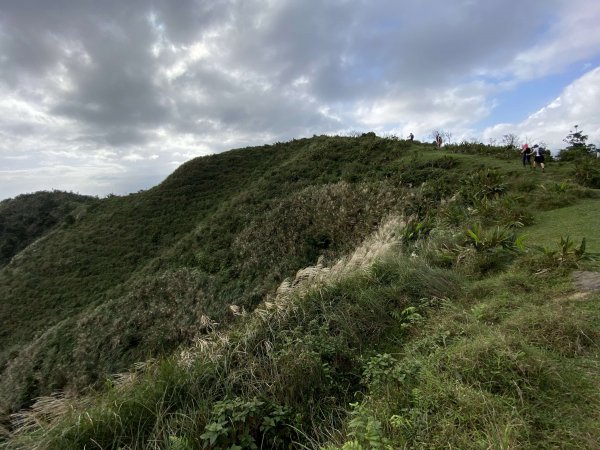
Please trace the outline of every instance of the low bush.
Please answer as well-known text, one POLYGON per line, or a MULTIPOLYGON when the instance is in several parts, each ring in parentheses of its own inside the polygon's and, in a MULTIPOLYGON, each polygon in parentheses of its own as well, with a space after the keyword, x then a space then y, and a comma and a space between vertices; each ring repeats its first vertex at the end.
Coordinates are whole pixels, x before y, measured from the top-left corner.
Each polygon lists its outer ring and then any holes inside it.
POLYGON ((458 192, 465 201, 470 204, 474 204, 483 199, 493 198, 503 194, 507 191, 507 186, 501 173, 495 170, 487 169, 477 170, 470 175, 462 182, 458 192))
POLYGON ((589 267, 596 264, 600 258, 600 255, 588 252, 586 249, 586 240, 584 237, 578 246, 569 236, 563 237, 561 236, 554 248, 549 247, 535 246, 532 247, 536 253, 521 262, 521 264, 529 267, 531 272, 542 274, 546 272, 557 270, 567 270, 579 268, 589 267))
POLYGON ((445 146, 444 149, 452 153, 458 153, 474 155, 481 155, 492 156, 497 158, 510 160, 517 159, 519 155, 519 150, 511 147, 500 147, 492 145, 488 145, 481 143, 462 142, 457 144, 450 144, 445 146))
POLYGON ((596 189, 600 189, 600 158, 594 157, 587 157, 579 160, 575 163, 574 176, 573 175, 574 181, 586 187, 596 189))

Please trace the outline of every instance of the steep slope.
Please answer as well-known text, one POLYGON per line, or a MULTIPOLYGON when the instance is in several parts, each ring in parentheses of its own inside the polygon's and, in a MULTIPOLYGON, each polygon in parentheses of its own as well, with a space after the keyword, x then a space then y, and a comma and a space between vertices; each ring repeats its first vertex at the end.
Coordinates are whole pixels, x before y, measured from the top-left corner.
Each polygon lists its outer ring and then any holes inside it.
MULTIPOLYGON (((111 197, 91 205, 84 216, 54 232, 0 272, 0 321, 8 324, 1 337, 0 355, 3 371, 0 394, 4 406, 13 409, 27 404, 33 397, 58 389, 83 387, 138 360, 170 350, 202 331, 199 321, 204 314, 220 321, 230 303, 252 308, 285 278, 321 257, 332 258, 352 248, 388 214, 403 207, 402 173, 410 173, 419 183, 444 170, 427 161, 416 171, 406 170, 411 152, 407 142, 367 135, 357 138, 317 137, 268 146, 233 151, 187 162, 155 189, 123 197, 111 197)), ((440 164, 455 164, 446 159, 440 164)))

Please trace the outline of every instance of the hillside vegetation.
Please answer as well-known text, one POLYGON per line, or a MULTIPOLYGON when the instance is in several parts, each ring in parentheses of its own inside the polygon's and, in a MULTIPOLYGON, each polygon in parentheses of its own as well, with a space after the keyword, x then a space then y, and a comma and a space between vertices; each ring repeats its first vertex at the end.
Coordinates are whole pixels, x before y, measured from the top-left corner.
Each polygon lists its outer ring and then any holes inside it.
POLYGON ((0 338, 0 400, 12 410, 27 405, 32 398, 59 389, 84 387, 138 360, 172 350, 198 333, 198 320, 203 314, 220 321, 230 302, 251 309, 284 279, 300 268, 315 262, 319 256, 333 257, 352 249, 365 234, 374 230, 381 218, 399 205, 402 162, 401 153, 406 144, 367 136, 359 139, 322 137, 235 151, 193 160, 181 167, 155 189, 123 197, 111 197, 90 205, 75 221, 65 222, 47 238, 22 251, 14 261, 0 272, 0 321, 6 325, 0 338), (264 225, 278 231, 264 234, 264 225))
POLYGON ((189 161, 151 191, 97 201, 18 254, 0 273, 0 320, 10 324, 0 337, 2 370, 0 397, 5 412, 6 448, 167 448, 332 448, 595 448, 600 438, 600 293, 581 292, 572 284, 571 271, 597 268, 595 232, 588 246, 581 240, 596 224, 600 195, 578 176, 579 162, 549 163, 544 173, 523 168, 514 150, 473 144, 449 145, 445 149, 367 134, 357 137, 317 137, 234 151, 189 161), (560 221, 569 222, 568 208, 580 208, 579 226, 560 234, 560 221), (8 414, 24 407, 29 408, 9 419, 8 414))
POLYGON ((25 248, 37 239, 43 236, 64 220, 68 222, 74 220, 74 216, 82 214, 86 206, 97 200, 91 197, 57 191, 52 192, 38 192, 34 194, 24 194, 12 199, 8 199, 0 202, 0 267, 6 265, 12 257, 25 248))

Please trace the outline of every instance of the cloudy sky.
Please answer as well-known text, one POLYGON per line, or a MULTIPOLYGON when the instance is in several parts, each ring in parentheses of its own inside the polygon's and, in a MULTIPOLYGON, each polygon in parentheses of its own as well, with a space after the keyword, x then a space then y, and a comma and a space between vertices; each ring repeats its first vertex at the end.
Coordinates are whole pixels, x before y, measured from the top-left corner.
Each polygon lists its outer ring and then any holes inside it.
POLYGON ((433 128, 451 131, 454 140, 479 139, 486 143, 512 132, 533 143, 543 141, 555 150, 564 146, 562 139, 576 123, 593 142, 600 145, 600 2, 591 0, 219 0, 0 0, 0 199, 43 189, 58 189, 102 196, 133 192, 153 186, 189 158, 235 148, 321 134, 345 134, 356 131, 405 136, 410 132, 425 141, 433 128))

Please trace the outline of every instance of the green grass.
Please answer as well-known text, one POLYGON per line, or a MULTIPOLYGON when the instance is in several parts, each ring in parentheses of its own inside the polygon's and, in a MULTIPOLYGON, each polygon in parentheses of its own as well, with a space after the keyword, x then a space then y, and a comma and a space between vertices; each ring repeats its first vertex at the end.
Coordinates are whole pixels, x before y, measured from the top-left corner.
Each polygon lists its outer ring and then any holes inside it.
POLYGON ((593 448, 599 437, 600 410, 600 310, 596 306, 600 293, 583 299, 575 295, 568 279, 558 274, 542 277, 513 267, 478 281, 465 279, 455 271, 431 267, 423 260, 408 257, 393 251, 364 271, 352 272, 330 284, 322 284, 241 318, 232 328, 205 338, 203 345, 191 349, 191 365, 180 365, 177 355, 140 369, 131 383, 109 383, 103 391, 79 404, 77 399, 67 401, 69 414, 63 415, 41 408, 30 415, 42 427, 32 434, 22 434, 10 444, 18 448, 81 448, 91 444, 105 448, 148 448, 151 441, 163 448, 175 440, 187 443, 186 448, 204 448, 213 436, 216 447, 235 445, 252 449, 251 443, 283 446, 296 443, 337 448, 593 448), (273 426, 263 429, 265 416, 273 426))
POLYGON ((499 273, 465 285, 465 295, 454 297, 442 304, 442 308, 411 328, 411 338, 395 345, 389 342, 365 369, 363 381, 367 387, 361 401, 353 406, 345 429, 346 437, 327 447, 331 449, 380 448, 499 448, 598 448, 600 416, 600 309, 597 305, 600 293, 582 297, 576 294, 568 280, 557 272, 544 276, 513 266, 499 273))
POLYGON ((582 238, 586 237, 587 249, 591 252, 600 253, 600 203, 600 199, 585 199, 576 204, 553 210, 541 212, 536 215, 536 224, 523 230, 530 241, 535 242, 539 245, 554 247, 561 237, 565 237, 570 236, 576 243, 580 243, 582 238))

